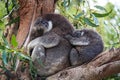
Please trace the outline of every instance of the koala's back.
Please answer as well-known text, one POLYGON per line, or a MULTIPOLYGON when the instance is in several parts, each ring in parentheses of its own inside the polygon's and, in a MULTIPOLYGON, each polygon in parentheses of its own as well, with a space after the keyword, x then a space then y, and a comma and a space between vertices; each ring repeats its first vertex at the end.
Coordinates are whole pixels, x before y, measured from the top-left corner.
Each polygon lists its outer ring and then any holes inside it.
POLYGON ((66 67, 70 66, 68 58, 69 53, 72 47, 71 46, 68 41, 62 38, 61 39, 59 45, 58 45, 54 47, 45 49, 46 53, 45 51, 46 55, 45 63, 44 61, 43 63, 44 67, 43 67, 40 65, 39 64, 35 66, 39 66, 40 68, 38 70, 38 74, 41 76, 48 76, 53 74, 61 70, 66 68, 66 67))
POLYGON ((80 58, 79 56, 79 62, 82 64, 90 61, 99 54, 103 51, 104 47, 102 41, 100 40, 101 41, 94 42, 90 45, 86 46, 82 46, 76 47, 76 49, 79 53, 80 58))
POLYGON ((90 29, 82 29, 84 30, 79 30, 74 33, 73 35, 73 39, 71 40, 74 40, 75 43, 75 40, 74 39, 78 39, 78 43, 80 41, 84 43, 85 40, 88 44, 86 45, 87 44, 83 45, 85 44, 79 45, 75 45, 73 49, 71 51, 70 55, 71 65, 81 65, 81 64, 89 62, 99 54, 103 51, 104 47, 104 45, 101 37, 97 32, 90 29))
POLYGON ((84 29, 80 31, 84 31, 84 35, 82 35, 86 37, 86 39, 88 39, 90 43, 88 45, 84 46, 76 46, 76 48, 79 52, 81 54, 85 54, 90 56, 88 57, 94 57, 103 51, 104 47, 103 41, 101 37, 97 32, 90 29, 84 29))

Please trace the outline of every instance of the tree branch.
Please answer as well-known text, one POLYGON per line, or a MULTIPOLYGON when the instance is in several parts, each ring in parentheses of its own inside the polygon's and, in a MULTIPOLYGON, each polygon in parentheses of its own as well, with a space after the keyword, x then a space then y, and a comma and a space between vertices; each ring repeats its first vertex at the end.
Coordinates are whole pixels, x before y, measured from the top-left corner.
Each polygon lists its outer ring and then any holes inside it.
POLYGON ((88 64, 84 64, 80 66, 74 68, 66 69, 62 71, 58 72, 58 73, 47 78, 47 80, 101 80, 101 79, 111 75, 114 74, 116 74, 120 72, 120 48, 116 48, 118 49, 112 49, 108 51, 106 51, 102 53, 99 55, 89 63, 88 64))

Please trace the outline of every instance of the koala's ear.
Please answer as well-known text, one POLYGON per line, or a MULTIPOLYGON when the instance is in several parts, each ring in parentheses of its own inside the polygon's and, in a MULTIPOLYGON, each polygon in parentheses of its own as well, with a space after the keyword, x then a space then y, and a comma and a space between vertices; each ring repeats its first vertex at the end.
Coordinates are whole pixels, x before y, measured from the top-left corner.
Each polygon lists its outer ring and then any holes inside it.
POLYGON ((53 25, 52 21, 48 21, 48 27, 46 31, 44 32, 49 32, 51 29, 52 31, 53 25))

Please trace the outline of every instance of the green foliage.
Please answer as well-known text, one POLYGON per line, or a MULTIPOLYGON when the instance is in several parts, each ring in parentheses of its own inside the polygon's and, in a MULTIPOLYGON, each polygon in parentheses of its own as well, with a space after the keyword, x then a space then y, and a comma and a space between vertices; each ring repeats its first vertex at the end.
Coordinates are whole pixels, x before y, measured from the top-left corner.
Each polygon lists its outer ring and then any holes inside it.
MULTIPOLYGON (((119 9, 115 11, 115 8, 113 4, 109 2, 104 6, 97 5, 93 6, 95 8, 91 8, 92 4, 91 6, 88 0, 65 0, 65 2, 63 1, 59 1, 57 4, 57 9, 59 12, 61 14, 67 17, 75 27, 75 28, 79 29, 86 28, 91 28, 97 30, 101 35, 104 41, 105 47, 105 49, 108 49, 114 47, 120 47, 120 19, 119 15, 120 17, 120 9, 118 8, 119 9), (114 19, 114 23, 112 22, 114 19), (63 6, 66 5, 68 6, 63 6), (63 4, 65 5, 62 5, 63 4)), ((95 2, 97 2, 96 0, 95 2)))
POLYGON ((18 43, 17 43, 15 35, 12 35, 11 44, 15 47, 19 46, 18 45, 18 43))
POLYGON ((98 5, 95 5, 94 7, 102 11, 106 11, 107 10, 103 7, 98 5))
POLYGON ((106 7, 106 9, 110 11, 112 9, 113 10, 111 14, 107 17, 107 19, 111 19, 115 17, 116 15, 115 7, 112 3, 108 2, 105 7, 106 7))
MULTIPOLYGON (((14 48, 9 45, 6 39, 3 36, 1 36, 2 37, 0 41, 0 54, 1 56, 0 56, 0 59, 2 59, 3 63, 2 63, 3 65, 1 65, 1 67, 5 68, 5 69, 7 69, 7 66, 11 67, 12 69, 15 69, 15 68, 12 68, 14 66, 16 65, 16 62, 18 59, 21 59, 22 60, 22 58, 26 59, 26 60, 32 60, 27 56, 21 53, 21 50, 14 48), (10 63, 10 64, 7 63, 10 63), (11 65, 10 65, 11 64, 11 65)), ((15 37, 14 38, 15 38, 15 37)), ((16 45, 16 44, 15 44, 16 45)))
POLYGON ((2 1, 0 1, 0 19, 4 17, 2 16, 5 16, 7 13, 4 2, 2 1))
MULTIPOLYGON (((88 25, 93 27, 97 27, 99 25, 95 24, 89 18, 83 18, 84 21, 88 25)), ((97 22, 97 18, 95 17, 94 21, 95 20, 95 22, 97 22), (96 20, 95 20, 96 19, 96 20)))
MULTIPOLYGON (((24 62, 24 64, 28 63, 32 66, 30 66, 30 72, 32 73, 29 73, 33 76, 31 77, 35 77, 36 70, 33 66, 32 61, 30 57, 22 53, 23 51, 21 49, 17 49, 16 44, 17 46, 16 41, 16 40, 15 36, 13 36, 12 40, 13 38, 12 44, 13 42, 12 46, 13 44, 14 48, 9 45, 11 44, 8 44, 7 40, 2 36, 1 40, 0 41, 0 61, 2 61, 1 66, 0 64, 0 69, 2 69, 2 72, 0 72, 0 77, 3 73, 4 75, 4 72, 9 71, 16 71, 18 64, 19 60, 24 62), (34 72, 34 76, 33 74, 34 72)), ((24 70, 25 66, 24 65, 20 66, 23 68, 20 68, 24 70)))
POLYGON ((101 14, 99 13, 92 13, 97 17, 105 17, 109 15, 112 11, 111 9, 108 13, 101 14))
POLYGON ((11 14, 14 12, 19 8, 18 1, 19 0, 3 0, 1 1, 0 2, 0 29, 5 29, 6 24, 7 25, 10 25, 14 23, 19 21, 19 17, 14 19, 13 15, 11 14))

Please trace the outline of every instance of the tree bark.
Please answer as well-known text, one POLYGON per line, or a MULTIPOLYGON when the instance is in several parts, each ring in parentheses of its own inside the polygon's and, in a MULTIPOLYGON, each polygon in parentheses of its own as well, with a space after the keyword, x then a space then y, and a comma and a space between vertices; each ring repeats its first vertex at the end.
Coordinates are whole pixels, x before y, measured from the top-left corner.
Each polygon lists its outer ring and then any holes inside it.
POLYGON ((89 63, 88 64, 84 64, 80 66, 74 68, 66 69, 57 73, 57 74, 51 76, 46 79, 49 80, 100 80, 113 74, 115 74, 120 73, 120 48, 116 49, 114 49, 107 51, 106 51, 99 55, 89 63))

